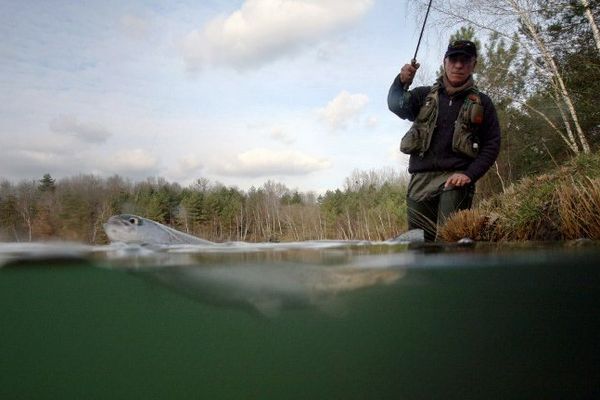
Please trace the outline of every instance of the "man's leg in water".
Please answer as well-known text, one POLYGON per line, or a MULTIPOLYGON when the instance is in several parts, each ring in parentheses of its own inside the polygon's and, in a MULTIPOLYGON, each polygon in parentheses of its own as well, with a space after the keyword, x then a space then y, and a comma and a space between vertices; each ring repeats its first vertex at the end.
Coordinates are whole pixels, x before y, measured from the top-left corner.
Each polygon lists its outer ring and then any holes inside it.
POLYGON ((434 198, 422 201, 416 201, 407 197, 407 206, 408 210, 407 214, 408 218, 408 229, 421 229, 424 231, 425 241, 430 242, 434 241, 436 236, 436 222, 438 219, 438 203, 439 197, 434 198))

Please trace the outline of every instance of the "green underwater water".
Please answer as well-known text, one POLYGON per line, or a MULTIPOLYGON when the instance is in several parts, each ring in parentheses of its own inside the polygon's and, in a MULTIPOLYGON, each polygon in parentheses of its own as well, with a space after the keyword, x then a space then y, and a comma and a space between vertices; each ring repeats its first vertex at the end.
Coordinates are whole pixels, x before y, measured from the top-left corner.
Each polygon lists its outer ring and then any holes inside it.
MULTIPOLYGON (((152 267, 153 259, 120 257, 116 262, 100 256, 77 258, 38 258, 7 263, 0 270, 0 399, 47 399, 339 399, 594 398, 600 396, 600 248, 551 249, 545 248, 506 252, 464 249, 437 251, 386 249, 283 251, 273 253, 197 254, 183 267, 177 254, 163 254, 159 269, 152 267), (398 273, 398 279, 384 284, 374 284, 330 296, 334 307, 321 307, 309 302, 278 308, 275 314, 263 315, 237 301, 212 302, 205 296, 194 296, 194 285, 183 290, 171 281, 158 281, 173 272, 197 268, 203 285, 197 290, 207 290, 205 269, 247 268, 266 278, 280 267, 293 282, 315 266, 331 271, 357 261, 398 273)), ((218 289, 229 295, 236 287, 223 286, 218 289)))

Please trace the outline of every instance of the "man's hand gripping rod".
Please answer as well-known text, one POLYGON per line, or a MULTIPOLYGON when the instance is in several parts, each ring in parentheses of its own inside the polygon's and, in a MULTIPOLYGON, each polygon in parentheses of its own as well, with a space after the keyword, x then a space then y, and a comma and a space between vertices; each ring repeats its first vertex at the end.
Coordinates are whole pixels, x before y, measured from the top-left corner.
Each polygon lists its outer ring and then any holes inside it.
MULTIPOLYGON (((415 67, 417 66, 417 60, 416 60, 421 41, 425 27, 428 16, 431 6, 433 0, 430 0, 428 4, 428 5, 425 17, 423 23, 422 27, 418 41, 414 55, 414 56, 411 61, 411 65, 415 67)), ((404 86, 404 90, 408 90, 410 86, 410 83, 405 83, 404 86)))

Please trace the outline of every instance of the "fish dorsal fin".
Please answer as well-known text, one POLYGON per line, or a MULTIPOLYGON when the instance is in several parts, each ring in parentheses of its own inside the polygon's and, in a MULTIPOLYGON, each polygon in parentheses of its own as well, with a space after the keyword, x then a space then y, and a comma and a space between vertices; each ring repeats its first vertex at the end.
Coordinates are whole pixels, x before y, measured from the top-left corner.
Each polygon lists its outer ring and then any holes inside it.
POLYGON ((169 240, 169 244, 213 244, 213 242, 198 238, 192 235, 187 234, 183 232, 178 231, 174 229, 158 223, 156 223, 161 230, 166 233, 169 240))

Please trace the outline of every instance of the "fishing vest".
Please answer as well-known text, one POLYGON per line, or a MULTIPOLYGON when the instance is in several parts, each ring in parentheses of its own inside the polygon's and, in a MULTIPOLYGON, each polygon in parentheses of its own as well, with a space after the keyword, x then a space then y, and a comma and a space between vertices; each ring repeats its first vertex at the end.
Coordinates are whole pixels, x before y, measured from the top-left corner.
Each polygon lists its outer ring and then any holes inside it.
MULTIPOLYGON (((483 123, 483 109, 478 89, 474 86, 469 89, 454 125, 452 144, 452 150, 472 158, 476 157, 479 151, 479 139, 477 135, 478 127, 483 123)), ((425 103, 421 108, 413 124, 409 130, 401 140, 400 149, 405 154, 416 154, 422 157, 429 148, 437 120, 439 107, 439 90, 441 86, 440 82, 436 82, 432 87, 425 99, 425 103)))

